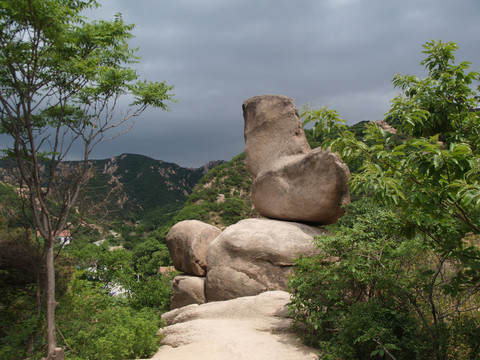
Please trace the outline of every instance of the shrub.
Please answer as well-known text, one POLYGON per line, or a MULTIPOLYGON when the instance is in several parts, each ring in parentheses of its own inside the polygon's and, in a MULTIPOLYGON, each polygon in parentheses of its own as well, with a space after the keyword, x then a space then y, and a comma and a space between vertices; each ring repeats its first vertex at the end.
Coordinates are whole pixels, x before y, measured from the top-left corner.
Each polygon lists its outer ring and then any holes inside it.
POLYGON ((317 240, 322 254, 315 257, 298 259, 289 282, 292 293, 291 311, 296 329, 301 333, 307 343, 320 349, 324 359, 362 359, 383 357, 401 359, 450 359, 460 347, 464 354, 473 354, 478 348, 478 340, 458 332, 458 323, 468 323, 469 333, 476 334, 480 331, 478 317, 462 315, 462 311, 478 303, 478 296, 472 295, 476 290, 471 288, 465 293, 446 295, 442 289, 456 282, 456 264, 441 258, 418 236, 408 238, 400 235, 403 231, 401 221, 392 210, 374 206, 368 198, 348 206, 348 216, 340 220, 332 236, 322 237, 317 240), (452 312, 456 305, 458 312, 452 312))
POLYGON ((96 360, 120 360, 151 356, 159 348, 159 339, 156 334, 160 324, 158 317, 152 310, 144 309, 137 311, 127 307, 116 307, 103 310, 95 317, 95 322, 88 331, 81 329, 70 339, 76 350, 66 356, 66 358, 96 360))
POLYGON ((452 359, 460 353, 473 358, 478 345, 467 336, 455 336, 455 329, 468 318, 469 331, 477 334, 480 284, 480 156, 478 94, 473 87, 480 79, 480 73, 469 70, 469 62, 455 63, 456 44, 452 42, 430 41, 423 46, 426 57, 421 63, 429 72, 423 80, 411 75, 395 75, 392 84, 402 92, 395 97, 384 121, 365 124, 362 138, 347 128, 335 110, 303 108, 304 124, 314 121, 314 135, 323 139, 322 147, 337 152, 344 161, 355 168, 350 180, 352 190, 360 196, 367 194, 375 200, 360 211, 355 205, 349 209, 357 216, 336 228, 334 236, 325 238, 319 244, 324 256, 300 260, 292 284, 294 291, 293 311, 299 324, 305 324, 308 337, 328 353, 330 348, 341 349, 347 357, 365 358, 370 348, 372 357, 404 358, 410 356, 420 359, 452 359), (353 344, 345 344, 346 339, 354 339, 353 344), (391 311, 393 322, 386 316, 391 311), (415 320, 416 326, 406 326, 415 320))
POLYGON ((149 308, 156 311, 160 314, 169 310, 170 306, 171 284, 173 277, 177 275, 177 271, 172 273, 143 278, 138 281, 133 283, 131 289, 132 293, 132 297, 130 301, 131 306, 135 309, 149 308))
POLYGON ((114 297, 110 295, 107 287, 97 281, 82 280, 83 271, 78 271, 70 283, 69 290, 63 298, 58 310, 58 328, 61 332, 67 348, 66 359, 89 360, 103 359, 114 360, 128 359, 151 356, 159 347, 159 339, 156 335, 157 331, 161 324, 158 310, 145 307, 135 308, 130 303, 128 297, 114 297))

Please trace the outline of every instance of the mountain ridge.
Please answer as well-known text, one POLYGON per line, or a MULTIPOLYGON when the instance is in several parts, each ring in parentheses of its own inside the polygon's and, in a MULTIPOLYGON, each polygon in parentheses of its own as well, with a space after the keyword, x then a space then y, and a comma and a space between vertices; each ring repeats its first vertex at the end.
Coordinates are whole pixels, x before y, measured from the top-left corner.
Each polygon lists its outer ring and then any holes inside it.
MULTIPOLYGON (((186 168, 174 163, 161 160, 156 160, 146 155, 125 153, 120 155, 104 159, 89 160, 92 170, 92 177, 86 185, 83 193, 84 197, 101 201, 109 196, 107 208, 120 218, 135 217, 141 218, 147 212, 162 209, 172 210, 181 208, 197 183, 209 170, 227 161, 221 160, 210 161, 198 168, 186 168)), ((16 181, 14 171, 15 163, 11 160, 2 159, 0 163, 0 181, 11 184, 16 186, 16 181)), ((74 166, 81 161, 65 161, 65 166, 74 166)))

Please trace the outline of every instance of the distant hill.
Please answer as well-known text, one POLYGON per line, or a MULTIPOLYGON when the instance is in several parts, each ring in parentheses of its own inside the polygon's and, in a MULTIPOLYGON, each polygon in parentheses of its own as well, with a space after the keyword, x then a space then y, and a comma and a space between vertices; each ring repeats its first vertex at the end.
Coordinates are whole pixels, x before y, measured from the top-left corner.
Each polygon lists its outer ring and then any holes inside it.
MULTIPOLYGON (((221 160, 210 162, 199 168, 185 168, 176 164, 153 159, 147 156, 132 154, 122 154, 122 155, 102 160, 91 160, 93 176, 84 190, 82 197, 102 201, 110 193, 107 206, 112 215, 118 218, 142 218, 145 214, 159 209, 170 210, 177 210, 181 208, 194 187, 207 171, 226 162, 221 160)), ((7 161, 0 161, 0 180, 9 183, 14 183, 11 163, 7 161)), ((77 162, 69 162, 66 164, 74 164, 77 162)))
POLYGON ((245 154, 242 153, 231 160, 221 165, 214 168, 206 173, 195 187, 192 193, 188 198, 183 209, 174 217, 174 222, 178 222, 184 220, 199 220, 211 224, 220 228, 224 228, 235 223, 244 218, 258 217, 259 216, 253 206, 251 195, 251 188, 253 181, 247 170, 245 160, 245 154))

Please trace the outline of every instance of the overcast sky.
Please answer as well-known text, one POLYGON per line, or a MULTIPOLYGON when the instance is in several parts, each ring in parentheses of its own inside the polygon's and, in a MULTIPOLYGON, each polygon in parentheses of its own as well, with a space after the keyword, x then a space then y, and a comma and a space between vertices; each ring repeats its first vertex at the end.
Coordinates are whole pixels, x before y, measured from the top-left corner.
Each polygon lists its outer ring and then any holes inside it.
POLYGON ((458 42, 457 62, 467 60, 472 62, 472 70, 480 70, 480 0, 169 0, 98 0, 102 7, 95 11, 95 17, 110 19, 119 11, 127 23, 136 23, 132 47, 140 46, 141 61, 137 66, 140 77, 155 81, 164 81, 175 86, 174 93, 178 103, 171 105, 171 113, 155 109, 145 113, 137 119, 132 130, 122 137, 98 146, 94 154, 97 159, 128 153, 141 154, 187 167, 198 167, 211 160, 228 160, 244 151, 242 104, 247 98, 262 94, 280 94, 292 97, 299 108, 304 104, 325 105, 336 110, 351 124, 364 120, 379 120, 388 109, 390 100, 395 93, 391 81, 395 73, 423 75, 425 71, 419 64, 423 57, 421 45, 430 39, 458 42))

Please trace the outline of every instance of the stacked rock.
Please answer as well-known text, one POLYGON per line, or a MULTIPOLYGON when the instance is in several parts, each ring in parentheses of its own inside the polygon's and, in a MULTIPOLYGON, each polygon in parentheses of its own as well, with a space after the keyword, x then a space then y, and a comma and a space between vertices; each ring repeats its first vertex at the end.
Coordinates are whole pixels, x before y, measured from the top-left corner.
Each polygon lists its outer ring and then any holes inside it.
POLYGON ((319 148, 312 150, 307 141, 298 115, 298 111, 292 99, 286 96, 264 95, 250 98, 243 103, 245 148, 247 168, 253 177, 252 198, 256 210, 265 217, 283 220, 315 223, 324 225, 336 222, 343 213, 342 206, 350 201, 348 182, 349 176, 349 169, 339 158, 337 154, 319 148))
POLYGON ((302 255, 311 256, 319 252, 313 240, 315 236, 322 236, 327 232, 318 226, 336 222, 343 213, 342 206, 350 201, 348 184, 349 170, 336 154, 322 149, 311 149, 307 141, 293 100, 285 96, 273 95, 251 97, 242 104, 245 123, 245 148, 247 168, 253 177, 252 198, 254 206, 265 219, 245 219, 222 231, 213 226, 194 220, 180 222, 173 227, 167 236, 167 243, 175 268, 187 274, 174 279, 171 309, 190 304, 233 299, 239 297, 255 295, 265 291, 286 289, 288 273, 296 258, 302 255))
POLYGON ((207 271, 207 250, 212 242, 222 231, 216 227, 196 220, 185 220, 174 225, 167 235, 166 244, 173 262, 175 269, 184 273, 186 275, 176 276, 172 283, 172 294, 170 308, 172 309, 182 307, 191 304, 201 304, 205 302, 205 278, 207 271))

